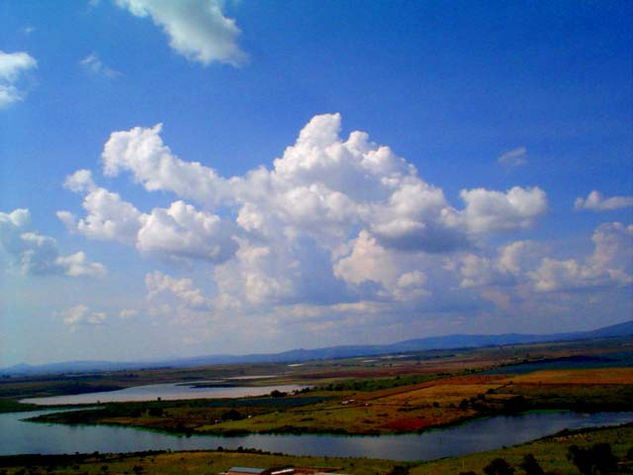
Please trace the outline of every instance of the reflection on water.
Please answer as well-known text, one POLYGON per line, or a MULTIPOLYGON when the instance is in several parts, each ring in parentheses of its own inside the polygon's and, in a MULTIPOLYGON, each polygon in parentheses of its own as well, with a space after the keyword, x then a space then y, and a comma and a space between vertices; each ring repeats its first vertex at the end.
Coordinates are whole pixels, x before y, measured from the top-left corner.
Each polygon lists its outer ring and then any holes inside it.
POLYGON ((385 436, 284 435, 270 435, 256 434, 238 437, 225 437, 197 435, 186 437, 129 428, 105 426, 72 426, 26 422, 21 420, 54 410, 29 413, 0 414, 0 455, 39 453, 44 454, 108 452, 129 452, 149 450, 187 450, 244 447, 301 455, 343 456, 385 458, 396 460, 428 460, 492 449, 532 440, 564 429, 619 424, 633 421, 633 412, 585 414, 571 413, 533 413, 515 416, 501 416, 477 420, 463 425, 416 434, 385 436))
POLYGON ((199 381, 197 382, 160 384, 137 386, 115 391, 102 392, 39 398, 30 398, 21 400, 20 402, 46 406, 55 405, 88 404, 111 402, 150 401, 159 399, 164 400, 209 399, 251 397, 269 394, 274 390, 289 392, 302 389, 306 386, 292 385, 260 386, 196 387, 195 384, 208 383, 210 381, 199 381))

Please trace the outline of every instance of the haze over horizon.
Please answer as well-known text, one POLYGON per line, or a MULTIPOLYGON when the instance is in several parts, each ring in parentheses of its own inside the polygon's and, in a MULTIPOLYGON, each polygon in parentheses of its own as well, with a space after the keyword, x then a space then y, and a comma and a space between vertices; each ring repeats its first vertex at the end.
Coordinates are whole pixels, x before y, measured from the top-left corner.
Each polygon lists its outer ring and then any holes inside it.
POLYGON ((530 3, 414 2, 226 2, 219 0, 95 0, 83 2, 2 2, 0 16, 0 367, 72 360, 138 360, 214 354, 271 353, 303 347, 387 343, 419 337, 463 333, 549 333, 589 330, 630 320, 633 309, 633 3, 624 1, 604 3, 570 1, 530 3))

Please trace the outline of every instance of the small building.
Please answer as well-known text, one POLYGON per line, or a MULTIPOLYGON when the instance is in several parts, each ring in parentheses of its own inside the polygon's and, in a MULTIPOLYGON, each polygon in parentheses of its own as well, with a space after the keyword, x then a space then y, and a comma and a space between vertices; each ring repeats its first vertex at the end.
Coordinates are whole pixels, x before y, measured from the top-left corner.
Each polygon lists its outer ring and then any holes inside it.
POLYGON ((233 467, 225 472, 225 475, 266 475, 267 471, 268 470, 260 468, 244 467, 233 467))
POLYGON ((233 467, 224 473, 227 475, 291 475, 295 473, 295 469, 292 467, 278 467, 266 469, 261 468, 245 467, 233 467))

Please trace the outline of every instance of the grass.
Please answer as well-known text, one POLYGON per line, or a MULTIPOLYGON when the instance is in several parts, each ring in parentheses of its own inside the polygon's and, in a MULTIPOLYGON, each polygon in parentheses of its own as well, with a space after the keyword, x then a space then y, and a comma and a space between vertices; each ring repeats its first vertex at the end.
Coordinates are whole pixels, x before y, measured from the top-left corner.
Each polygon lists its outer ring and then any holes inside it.
POLYGON ((21 408, 18 404, 1 396, 21 391, 51 392, 81 388, 91 384, 138 384, 178 376, 179 380, 214 379, 255 374, 278 374, 265 382, 313 384, 318 388, 285 397, 222 400, 128 403, 104 404, 100 410, 47 415, 38 419, 49 422, 114 424, 186 433, 234 434, 247 432, 280 433, 312 432, 317 433, 379 434, 411 432, 463 421, 477 416, 517 412, 534 409, 564 409, 588 411, 633 410, 633 368, 544 369, 525 373, 517 362, 572 360, 576 362, 593 361, 591 354, 622 354, 622 340, 602 342, 553 344, 422 353, 396 359, 352 359, 310 362, 296 369, 277 364, 239 365, 181 370, 151 370, 101 375, 101 380, 92 374, 80 384, 71 385, 68 381, 57 382, 47 389, 44 381, 15 381, 0 386, 0 408, 21 408), (518 374, 494 373, 487 370, 508 366, 520 369, 518 374))
POLYGON ((265 397, 227 400, 163 401, 103 404, 101 409, 43 415, 35 420, 48 422, 128 425, 139 427, 185 433, 212 433, 222 435, 251 432, 268 433, 300 433, 383 434, 412 432, 459 422, 478 416, 546 409, 594 411, 633 410, 633 370, 615 368, 583 370, 546 370, 519 376, 477 374, 432 378, 419 383, 371 391, 314 391, 282 397, 265 397))
MULTIPOLYGON (((104 423, 186 433, 213 433, 226 435, 245 432, 382 434, 412 432, 463 421, 477 416, 547 409, 592 411, 633 410, 633 367, 578 367, 582 362, 595 360, 581 355, 622 353, 622 340, 611 340, 602 342, 550 344, 419 353, 396 359, 366 358, 309 362, 298 368, 279 364, 237 365, 204 368, 151 370, 93 375, 73 375, 61 378, 7 378, 0 381, 0 411, 32 410, 37 407, 18 403, 19 398, 163 382, 182 382, 217 379, 256 374, 276 374, 274 378, 246 382, 245 384, 309 384, 317 388, 283 397, 257 397, 223 400, 160 401, 102 404, 99 409, 46 415, 39 420, 80 424, 104 423), (575 367, 559 367, 552 363, 561 360, 574 363, 575 367), (507 373, 512 367, 517 373, 507 373)), ((531 452, 547 473, 575 473, 566 456, 569 445, 588 446, 602 441, 611 444, 616 455, 622 460, 633 445, 633 430, 630 426, 616 429, 584 431, 552 437, 510 448, 425 463, 410 464, 365 459, 296 457, 241 451, 91 455, 82 456, 18 457, 0 458, 0 472, 15 473, 28 469, 29 473, 217 473, 235 465, 268 467, 287 464, 336 467, 344 473, 455 473, 472 470, 479 474, 493 458, 503 457, 516 469, 526 454, 531 452)))
POLYGON ((157 452, 124 455, 110 454, 96 454, 81 456, 0 457, 0 467, 4 467, 5 473, 9 474, 28 473, 69 474, 73 473, 90 474, 156 473, 165 474, 216 474, 235 466, 259 467, 264 468, 289 465, 305 467, 316 467, 361 475, 398 473, 398 469, 406 469, 409 464, 377 459, 326 457, 302 457, 244 451, 178 452, 173 453, 157 452))
POLYGON ((338 473, 360 474, 457 474, 472 471, 478 474, 483 474, 484 467, 496 458, 504 458, 516 471, 517 475, 525 473, 518 468, 525 455, 532 454, 544 471, 549 474, 571 474, 579 472, 567 458, 569 447, 573 445, 585 448, 600 443, 608 443, 620 463, 618 473, 633 473, 633 461, 629 453, 633 447, 633 424, 620 427, 589 429, 561 433, 535 441, 506 448, 457 457, 452 457, 429 462, 405 462, 360 458, 320 457, 301 457, 242 450, 235 451, 153 452, 130 454, 101 454, 53 456, 22 456, 0 457, 0 474, 34 473, 67 474, 75 473, 90 474, 155 473, 170 474, 219 473, 233 466, 268 467, 290 465, 301 467, 316 467, 336 469, 338 473))
POLYGON ((27 404, 19 403, 18 401, 10 399, 6 399, 4 400, 0 400, 0 413, 13 412, 18 412, 31 411, 36 410, 42 408, 32 404, 27 404))
POLYGON ((609 443, 614 454, 623 462, 618 473, 633 473, 633 461, 626 455, 633 447, 633 426, 629 425, 616 428, 588 429, 563 433, 516 446, 458 457, 453 457, 421 464, 411 469, 410 474, 456 474, 469 471, 482 474, 484 467, 496 458, 502 458, 517 470, 516 474, 525 473, 518 468, 525 455, 532 454, 545 472, 549 474, 570 474, 579 473, 575 466, 566 458, 570 446, 589 447, 598 443, 609 443))

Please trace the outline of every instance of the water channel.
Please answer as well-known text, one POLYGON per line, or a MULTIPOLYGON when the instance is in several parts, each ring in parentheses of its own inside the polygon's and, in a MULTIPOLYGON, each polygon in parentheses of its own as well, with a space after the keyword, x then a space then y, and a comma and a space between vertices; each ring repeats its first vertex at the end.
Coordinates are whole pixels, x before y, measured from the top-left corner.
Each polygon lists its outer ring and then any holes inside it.
POLYGON ((23 413, 10 413, 0 414, 0 455, 27 454, 62 454, 102 452, 130 452, 152 450, 213 450, 220 446, 233 449, 243 447, 290 454, 384 458, 395 460, 428 460, 498 448, 524 442, 555 433, 565 428, 569 429, 619 424, 633 421, 633 412, 619 412, 586 414, 567 412, 530 413, 511 416, 499 416, 471 421, 462 425, 429 431, 419 434, 376 436, 296 435, 254 434, 236 437, 226 437, 199 435, 188 437, 123 427, 101 426, 74 426, 28 422, 24 419, 55 410, 48 410, 23 413))

